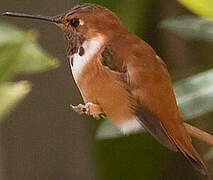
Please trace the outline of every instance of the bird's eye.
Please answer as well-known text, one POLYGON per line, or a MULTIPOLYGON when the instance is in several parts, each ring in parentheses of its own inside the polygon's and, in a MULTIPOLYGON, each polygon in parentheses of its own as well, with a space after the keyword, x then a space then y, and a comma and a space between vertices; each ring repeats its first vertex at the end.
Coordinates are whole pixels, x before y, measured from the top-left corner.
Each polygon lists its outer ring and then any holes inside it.
POLYGON ((70 20, 69 23, 70 25, 74 27, 78 27, 80 23, 79 19, 78 18, 74 18, 70 20))

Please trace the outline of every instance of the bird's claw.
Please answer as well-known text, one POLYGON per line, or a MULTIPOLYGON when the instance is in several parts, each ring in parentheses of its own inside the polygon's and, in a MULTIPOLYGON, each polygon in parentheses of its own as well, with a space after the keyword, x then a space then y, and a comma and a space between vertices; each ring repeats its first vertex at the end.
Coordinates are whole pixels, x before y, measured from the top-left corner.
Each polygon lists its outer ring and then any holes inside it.
POLYGON ((82 104, 80 104, 76 106, 71 105, 72 109, 76 112, 80 114, 86 114, 90 115, 90 111, 89 106, 88 104, 84 105, 82 104))
POLYGON ((80 114, 84 114, 91 115, 94 117, 96 117, 100 115, 101 114, 103 114, 103 112, 99 105, 95 104, 89 102, 89 103, 84 104, 86 105, 80 104, 76 106, 71 105, 72 109, 76 112, 80 114))

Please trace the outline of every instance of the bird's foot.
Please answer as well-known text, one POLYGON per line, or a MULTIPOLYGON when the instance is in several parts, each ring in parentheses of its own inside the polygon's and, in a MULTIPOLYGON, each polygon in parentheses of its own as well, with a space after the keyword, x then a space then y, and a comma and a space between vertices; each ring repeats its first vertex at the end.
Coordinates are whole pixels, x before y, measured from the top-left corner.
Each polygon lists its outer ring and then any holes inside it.
POLYGON ((91 115, 95 117, 101 114, 103 114, 103 110, 102 109, 99 105, 95 104, 88 102, 90 103, 84 104, 86 105, 80 104, 76 106, 71 105, 72 109, 76 112, 80 114, 84 114, 91 115))

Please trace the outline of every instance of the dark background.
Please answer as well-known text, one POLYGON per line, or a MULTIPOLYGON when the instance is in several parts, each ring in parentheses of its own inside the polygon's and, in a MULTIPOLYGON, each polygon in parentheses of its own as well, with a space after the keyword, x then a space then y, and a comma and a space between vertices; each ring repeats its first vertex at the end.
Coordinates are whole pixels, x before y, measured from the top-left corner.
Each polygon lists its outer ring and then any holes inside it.
MULTIPOLYGON (((0 126, 0 179, 7 180, 111 180, 167 179, 169 180, 184 179, 201 179, 197 173, 192 169, 179 154, 171 152, 160 145, 148 134, 131 135, 130 137, 99 141, 95 139, 95 131, 97 122, 85 116, 80 116, 72 111, 69 106, 71 104, 77 104, 82 102, 81 97, 71 75, 65 53, 64 43, 62 34, 58 28, 53 25, 46 23, 21 19, 10 19, 0 17, 2 21, 14 24, 25 30, 30 29, 36 29, 39 33, 39 41, 43 48, 51 54, 59 59, 61 64, 58 69, 43 73, 32 75, 19 75, 16 79, 25 79, 30 80, 33 84, 33 90, 30 94, 0 126)), ((158 28, 158 24, 164 19, 186 13, 190 13, 176 1, 166 0, 160 0, 156 1, 148 0, 119 0, 99 1, 95 1, 104 5, 117 13, 118 15, 130 29, 150 44, 165 61, 167 63, 169 71, 173 80, 177 80, 204 69, 213 65, 211 60, 212 54, 212 46, 206 43, 186 41, 164 30, 158 28), (135 11, 136 6, 138 14, 133 16, 131 12, 135 11), (129 21, 134 21, 133 26, 129 21)), ((70 9, 73 5, 78 3, 78 1, 65 0, 58 1, 54 0, 2 0, 0 3, 0 12, 9 11, 25 12, 37 14, 55 15, 70 9)), ((196 142, 196 146, 202 155, 207 151, 207 144, 196 142)), ((199 123, 200 127, 211 129, 210 124, 199 123)), ((207 118, 212 117, 210 113, 208 116, 201 118, 207 118)))

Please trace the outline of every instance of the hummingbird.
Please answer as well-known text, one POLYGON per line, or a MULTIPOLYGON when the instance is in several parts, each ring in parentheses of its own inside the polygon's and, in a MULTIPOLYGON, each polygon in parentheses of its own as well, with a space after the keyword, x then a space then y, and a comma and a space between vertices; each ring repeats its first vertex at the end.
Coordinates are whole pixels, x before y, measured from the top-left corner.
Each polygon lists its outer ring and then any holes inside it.
POLYGON ((96 116, 103 115, 112 121, 113 124, 125 134, 137 131, 143 127, 145 129, 162 144, 171 150, 180 152, 188 161, 191 165, 203 175, 207 175, 208 171, 206 166, 192 144, 190 135, 187 131, 180 113, 176 100, 170 77, 165 63, 156 53, 150 45, 128 30, 114 13, 107 8, 94 4, 83 4, 74 6, 71 10, 56 16, 47 16, 8 12, 2 14, 7 16, 20 17, 44 20, 56 24, 62 31, 64 35, 66 44, 66 52, 73 77, 82 96, 84 103, 76 106, 72 106, 74 110, 82 114, 86 114, 96 116))

